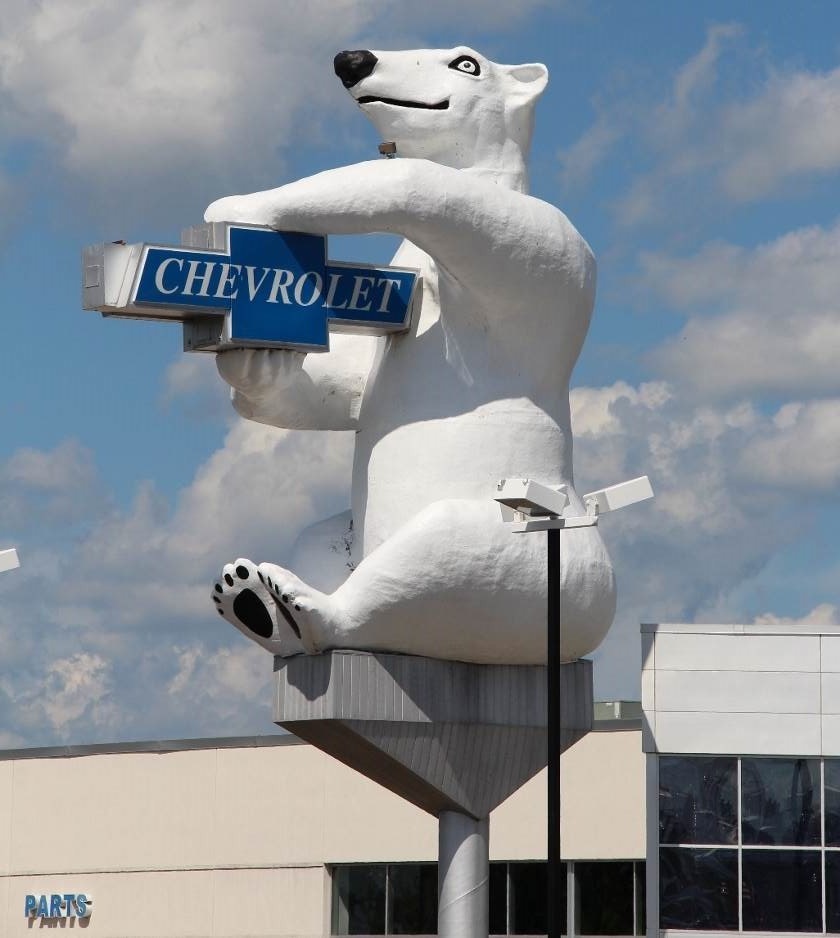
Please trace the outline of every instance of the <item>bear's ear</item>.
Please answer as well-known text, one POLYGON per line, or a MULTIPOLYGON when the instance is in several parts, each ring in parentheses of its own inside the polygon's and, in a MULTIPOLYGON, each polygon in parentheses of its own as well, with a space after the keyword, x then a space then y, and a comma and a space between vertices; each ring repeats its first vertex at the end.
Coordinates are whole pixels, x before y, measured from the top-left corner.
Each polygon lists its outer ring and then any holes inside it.
POLYGON ((547 86, 549 74, 546 66, 542 62, 507 66, 507 73, 511 80, 509 84, 511 94, 524 100, 536 100, 543 92, 547 86))

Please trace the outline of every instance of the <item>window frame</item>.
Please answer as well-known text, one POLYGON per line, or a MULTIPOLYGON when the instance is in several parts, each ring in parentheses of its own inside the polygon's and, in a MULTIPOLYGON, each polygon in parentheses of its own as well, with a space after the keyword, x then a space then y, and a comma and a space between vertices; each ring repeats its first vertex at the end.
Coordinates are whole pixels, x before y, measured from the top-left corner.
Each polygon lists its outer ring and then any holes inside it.
MULTIPOLYGON (((609 865, 630 863, 632 867, 633 924, 632 931, 610 938, 640 938, 645 935, 645 917, 646 861, 642 859, 627 859, 612 858, 601 860, 562 861, 566 871, 566 925, 563 931, 564 936, 571 934, 572 938, 591 938, 581 935, 579 928, 581 917, 580 892, 576 864, 600 864, 609 865)), ((340 871, 354 867, 384 867, 384 931, 376 934, 393 935, 393 900, 391 878, 393 868, 412 866, 437 866, 436 861, 409 861, 405 862, 369 862, 332 864, 328 867, 331 885, 330 916, 330 936, 340 936, 348 933, 339 931, 342 916, 339 883, 340 871)), ((545 859, 491 861, 491 867, 504 867, 505 901, 505 936, 517 935, 514 931, 512 893, 512 868, 533 865, 547 866, 545 859)), ((496 933, 491 933, 496 938, 503 938, 496 933)))
POLYGON ((803 755, 747 755, 687 753, 650 753, 654 770, 648 774, 648 829, 650 873, 648 880, 648 901, 651 931, 663 935, 701 935, 711 930, 704 928, 684 928, 665 927, 661 925, 662 901, 662 877, 660 851, 664 849, 685 850, 720 850, 735 853, 737 857, 737 930, 729 930, 728 934, 759 935, 779 934, 818 935, 840 935, 840 927, 835 931, 827 931, 828 909, 827 857, 834 854, 834 863, 840 862, 840 843, 829 845, 826 841, 826 765, 840 771, 840 758, 835 756, 803 755), (729 758, 736 761, 737 795, 737 838, 734 844, 669 843, 661 840, 660 802, 661 798, 661 760, 666 759, 698 759, 729 758), (744 843, 744 810, 743 764, 745 760, 752 762, 783 762, 810 761, 818 764, 819 832, 819 842, 812 844, 792 844, 780 843, 766 844, 744 843), (776 932, 748 930, 744 929, 744 852, 799 852, 819 855, 822 930, 794 932, 780 929, 776 932))

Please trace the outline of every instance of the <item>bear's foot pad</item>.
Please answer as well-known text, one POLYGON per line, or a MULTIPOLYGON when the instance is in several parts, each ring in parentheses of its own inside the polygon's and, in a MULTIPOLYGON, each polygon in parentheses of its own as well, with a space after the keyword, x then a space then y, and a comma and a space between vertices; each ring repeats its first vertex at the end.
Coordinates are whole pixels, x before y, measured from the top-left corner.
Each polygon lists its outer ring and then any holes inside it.
POLYGON ((272 653, 283 656, 298 654, 304 649, 300 645, 298 628, 290 623, 288 617, 284 616, 284 624, 279 627, 275 611, 276 607, 272 597, 260 577, 256 565, 248 559, 240 558, 233 563, 225 565, 219 579, 214 585, 212 597, 218 613, 245 635, 254 640, 272 653), (291 631, 284 626, 289 624, 291 631))

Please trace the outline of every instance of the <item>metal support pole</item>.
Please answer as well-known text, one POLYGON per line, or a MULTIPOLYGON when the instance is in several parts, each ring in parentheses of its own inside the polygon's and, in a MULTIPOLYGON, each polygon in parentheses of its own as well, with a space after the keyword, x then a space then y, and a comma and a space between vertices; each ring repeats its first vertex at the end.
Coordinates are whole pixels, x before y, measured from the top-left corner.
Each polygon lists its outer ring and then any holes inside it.
POLYGON ((444 811, 439 816, 439 860, 438 869, 439 885, 438 938, 487 938, 489 931, 489 819, 478 820, 460 812, 444 811))
POLYGON ((561 699, 560 686, 561 672, 560 619, 561 603, 560 528, 552 528, 547 531, 547 594, 547 695, 548 699, 547 730, 548 793, 547 800, 547 938, 561 938, 566 920, 566 911, 563 901, 563 880, 560 847, 560 774, 561 736, 561 699))

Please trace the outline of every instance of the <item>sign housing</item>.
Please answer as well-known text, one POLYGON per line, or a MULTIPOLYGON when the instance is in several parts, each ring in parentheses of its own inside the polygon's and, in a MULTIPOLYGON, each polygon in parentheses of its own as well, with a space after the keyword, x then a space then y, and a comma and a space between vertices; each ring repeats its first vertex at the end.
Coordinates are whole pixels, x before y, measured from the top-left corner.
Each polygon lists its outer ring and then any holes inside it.
POLYGON ((328 351, 330 330, 381 335, 408 330, 421 279, 413 269, 328 262, 325 236, 283 232, 257 226, 207 222, 185 230, 181 247, 117 242, 92 246, 83 251, 83 307, 107 316, 180 321, 184 323, 184 348, 188 351, 214 351, 237 347, 293 348, 311 351, 328 351))

